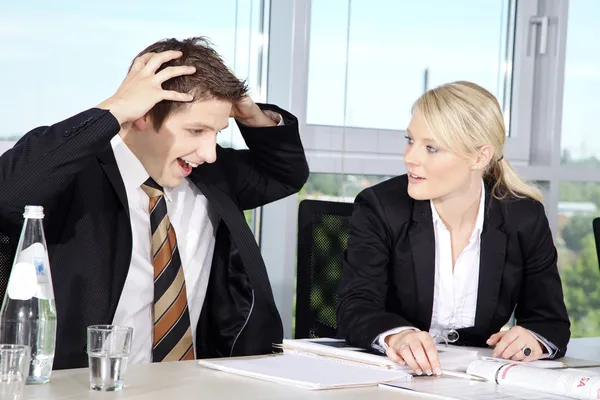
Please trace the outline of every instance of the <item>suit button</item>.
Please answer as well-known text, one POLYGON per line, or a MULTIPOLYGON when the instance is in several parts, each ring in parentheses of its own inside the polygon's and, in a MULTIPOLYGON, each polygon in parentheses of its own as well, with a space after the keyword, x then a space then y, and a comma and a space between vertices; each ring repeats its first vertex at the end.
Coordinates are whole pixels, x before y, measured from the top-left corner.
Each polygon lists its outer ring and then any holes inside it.
POLYGON ((72 132, 70 130, 66 130, 64 133, 65 138, 66 137, 70 136, 72 132))

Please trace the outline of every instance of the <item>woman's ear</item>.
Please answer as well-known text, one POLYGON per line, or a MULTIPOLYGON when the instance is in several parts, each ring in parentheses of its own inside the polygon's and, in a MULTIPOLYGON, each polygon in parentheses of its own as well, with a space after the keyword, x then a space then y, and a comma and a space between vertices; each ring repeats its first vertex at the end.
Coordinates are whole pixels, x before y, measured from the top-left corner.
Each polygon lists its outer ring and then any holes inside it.
POLYGON ((494 148, 490 145, 482 145, 479 149, 477 156, 473 165, 473 168, 483 170, 488 166, 494 155, 494 148))

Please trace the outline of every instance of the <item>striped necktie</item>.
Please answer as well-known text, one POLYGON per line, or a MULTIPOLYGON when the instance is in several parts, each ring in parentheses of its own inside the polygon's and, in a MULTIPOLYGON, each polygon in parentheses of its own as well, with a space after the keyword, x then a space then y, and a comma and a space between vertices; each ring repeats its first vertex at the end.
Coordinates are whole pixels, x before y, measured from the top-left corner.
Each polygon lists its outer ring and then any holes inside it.
POLYGON ((194 353, 188 306, 184 273, 177 245, 176 234, 167 214, 167 207, 163 189, 150 177, 141 187, 150 198, 149 208, 152 239, 152 256, 154 273, 153 362, 169 361, 194 360, 194 353))

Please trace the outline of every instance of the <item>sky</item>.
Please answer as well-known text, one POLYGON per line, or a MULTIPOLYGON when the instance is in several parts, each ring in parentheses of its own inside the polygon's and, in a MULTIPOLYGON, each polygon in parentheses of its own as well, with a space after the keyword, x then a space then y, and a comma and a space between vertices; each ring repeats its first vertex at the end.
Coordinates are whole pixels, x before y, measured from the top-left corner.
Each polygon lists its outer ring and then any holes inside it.
MULTIPOLYGON (((168 2, 153 0, 140 0, 89 2, 70 0, 51 2, 39 0, 0 2, 0 73, 3 78, 3 89, 0 98, 0 117, 3 122, 0 137, 20 135, 39 125, 49 125, 96 105, 114 93, 124 78, 131 61, 139 51, 158 40, 169 37, 184 38, 200 35, 209 37, 217 50, 240 78, 249 78, 250 88, 255 89, 257 72, 256 51, 252 51, 258 35, 259 0, 172 0, 168 2)), ((220 133, 220 139, 242 146, 241 137, 230 138, 231 130, 220 133)))
MULTIPOLYGON (((0 137, 20 135, 38 125, 48 125, 94 106, 113 93, 124 77, 128 66, 135 54, 154 41, 167 37, 208 36, 239 77, 248 79, 256 99, 257 60, 259 0, 173 0, 169 2, 150 0, 87 2, 68 0, 57 2, 27 0, 2 2, 0 8, 0 73, 3 78, 3 94, 0 98, 0 116, 4 122, 0 137)), ((429 87, 459 79, 472 80, 500 96, 506 65, 503 54, 506 44, 507 0, 351 0, 313 0, 310 36, 307 123, 388 129, 404 129, 408 123, 411 103, 422 93, 424 69, 429 70, 429 87)), ((574 157, 600 156, 600 139, 596 133, 596 117, 600 103, 600 52, 593 51, 595 39, 600 36, 600 3, 596 0, 572 0, 570 4, 563 111, 563 148, 568 149, 574 157)), ((220 138, 237 146, 243 145, 238 134, 227 130, 220 138)))

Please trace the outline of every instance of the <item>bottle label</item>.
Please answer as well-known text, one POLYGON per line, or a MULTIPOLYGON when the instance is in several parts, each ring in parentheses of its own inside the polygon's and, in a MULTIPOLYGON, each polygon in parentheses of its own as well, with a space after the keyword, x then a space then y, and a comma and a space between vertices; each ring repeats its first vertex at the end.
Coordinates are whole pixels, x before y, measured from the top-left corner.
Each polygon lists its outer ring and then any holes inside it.
POLYGON ((36 242, 26 248, 22 249, 20 253, 17 254, 17 263, 22 263, 30 265, 34 274, 36 287, 37 289, 34 296, 40 299, 54 299, 51 277, 51 273, 45 247, 40 242, 36 242))
POLYGON ((30 300, 36 293, 38 284, 38 279, 36 275, 36 268, 32 263, 20 262, 14 265, 10 275, 7 291, 9 298, 16 300, 30 300))
POLYGON ((45 260, 40 258, 34 258, 33 261, 35 267, 37 279, 38 283, 46 283, 49 281, 48 276, 47 269, 45 266, 45 260))

